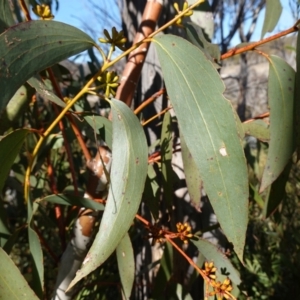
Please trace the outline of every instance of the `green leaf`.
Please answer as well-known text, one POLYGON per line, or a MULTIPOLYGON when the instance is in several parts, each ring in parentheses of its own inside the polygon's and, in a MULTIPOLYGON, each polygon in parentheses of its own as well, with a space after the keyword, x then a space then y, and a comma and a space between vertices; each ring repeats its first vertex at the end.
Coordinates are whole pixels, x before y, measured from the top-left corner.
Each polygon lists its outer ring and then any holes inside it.
POLYGON ((46 100, 50 101, 62 107, 64 107, 66 106, 65 102, 61 100, 58 96, 55 95, 53 91, 48 88, 43 82, 41 77, 36 75, 37 76, 34 76, 27 81, 29 85, 33 87, 37 92, 41 96, 46 100))
POLYGON ((27 133, 28 135, 29 130, 24 129, 20 129, 20 130, 13 131, 13 132, 3 137, 0 141, 0 167, 1 165, 0 172, 0 190, 1 192, 3 188, 8 175, 12 165, 18 154, 26 137, 27 133))
POLYGON ((3 201, 1 201, 0 204, 0 247, 2 247, 2 249, 7 242, 11 235, 11 234, 8 228, 7 221, 6 209, 4 208, 3 201))
POLYGON ((268 142, 270 138, 270 132, 269 125, 265 122, 262 120, 254 120, 254 121, 247 123, 242 123, 242 126, 244 130, 245 134, 250 135, 264 142, 268 142))
MULTIPOLYGON (((220 273, 223 270, 230 274, 228 276, 231 280, 231 281, 238 285, 241 283, 240 275, 239 273, 234 267, 230 261, 224 253, 220 251, 216 245, 214 245, 206 240, 202 239, 199 238, 197 241, 193 240, 189 240, 198 248, 199 252, 203 254, 207 261, 212 261, 217 268, 220 273)), ((202 268, 202 265, 198 267, 202 268)))
POLYGON ((274 213, 286 195, 286 190, 285 188, 289 178, 289 174, 291 170, 292 164, 290 161, 286 166, 282 173, 279 176, 272 184, 270 189, 269 194, 265 202, 263 213, 264 217, 267 218, 274 213))
POLYGON ((261 192, 275 181, 287 164, 294 150, 293 141, 293 112, 294 90, 295 71, 287 62, 280 58, 272 55, 269 59, 268 95, 270 111, 270 139, 268 155, 266 165, 264 170, 260 188, 260 192, 261 192))
POLYGON ((39 297, 40 299, 43 297, 44 281, 44 269, 43 254, 40 241, 38 236, 34 229, 34 225, 33 216, 36 211, 38 207, 38 203, 31 203, 30 198, 27 204, 28 212, 28 235, 29 248, 32 260, 32 276, 33 278, 32 283, 32 287, 35 292, 39 297))
POLYGON ((262 29, 261 38, 262 39, 267 32, 272 32, 277 24, 279 20, 282 11, 282 7, 280 1, 281 0, 266 0, 266 10, 263 27, 262 29))
POLYGON ((223 97, 224 85, 212 64, 198 48, 181 38, 165 34, 154 39, 162 69, 168 93, 179 123, 179 127, 200 174, 204 187, 223 230, 229 241, 233 243, 237 255, 242 261, 248 217, 248 179, 246 163, 237 125, 231 104, 223 97))
POLYGON ((1 0, 3 1, 0 1, 0 33, 1 33, 11 26, 15 24, 9 5, 9 1, 5 0, 1 0))
POLYGON ((76 206, 89 208, 95 210, 104 210, 104 205, 100 203, 98 203, 90 199, 72 195, 60 194, 54 194, 46 197, 39 201, 37 202, 45 201, 58 204, 71 206, 75 205, 76 206))
POLYGON ((139 207, 147 173, 148 158, 148 150, 146 138, 142 127, 138 119, 133 113, 129 107, 121 101, 113 99, 111 103, 113 127, 112 163, 110 176, 111 180, 107 202, 103 215, 98 233, 83 263, 82 267, 77 273, 75 278, 71 283, 68 289, 75 285, 81 279, 94 270, 106 260, 113 252, 130 227, 139 207))
POLYGON ((194 160, 191 154, 188 149, 182 134, 180 134, 181 149, 184 168, 184 170, 185 178, 188 190, 191 200, 191 202, 195 204, 195 206, 199 208, 200 210, 201 198, 201 193, 202 183, 200 175, 194 160))
POLYGON ((214 62, 220 62, 220 55, 221 55, 219 46, 217 44, 213 44, 207 41, 204 35, 201 27, 191 23, 186 23, 185 26, 187 34, 188 40, 193 44, 198 47, 202 50, 209 60, 211 60, 216 68, 217 68, 221 67, 214 62))
POLYGON ((0 55, 1 59, 0 78, 1 94, 0 113, 19 87, 23 84, 36 73, 60 61, 85 50, 93 46, 94 42, 88 35, 76 28, 63 23, 52 21, 31 21, 18 24, 10 28, 0 35, 0 55))
POLYGON ((296 62, 296 68, 295 83, 294 90, 295 88, 294 95, 294 107, 295 105, 294 112, 294 121, 295 139, 295 143, 297 154, 297 162, 300 158, 300 83, 299 85, 300 79, 300 36, 298 33, 297 37, 297 41, 296 62))
POLYGON ((103 139, 106 143, 109 148, 112 149, 112 122, 107 119, 107 118, 100 116, 96 116, 92 115, 94 116, 85 116, 84 118, 87 122, 92 128, 96 133, 100 135, 101 139, 103 139))
POLYGON ((1 247, 0 249, 0 263, 1 267, 0 278, 0 296, 1 300, 21 300, 19 299, 28 300, 38 300, 39 298, 37 297, 29 286, 27 282, 11 259, 1 247))
MULTIPOLYGON (((208 1, 204 1, 193 10, 193 14, 190 18, 193 23, 197 26, 203 29, 204 32, 206 36, 210 42, 213 38, 214 34, 214 20, 213 16, 212 9, 208 1)), ((194 4, 197 0, 187 0, 190 5, 194 4)))
POLYGON ((152 164, 148 164, 148 171, 143 194, 143 200, 145 203, 149 208, 152 215, 155 220, 157 220, 159 216, 159 207, 160 195, 159 190, 160 192, 160 187, 157 181, 157 175, 152 164))
POLYGON ((165 242, 163 255, 160 261, 160 266, 154 281, 153 282, 154 287, 153 288, 152 295, 153 299, 160 299, 161 295, 163 295, 167 285, 172 275, 173 269, 173 249, 170 243, 166 243, 165 242))
POLYGON ((17 123, 18 119, 24 114, 24 112, 27 108, 30 101, 30 99, 28 91, 28 87, 24 86, 21 86, 10 100, 7 105, 4 111, 2 111, 0 118, 0 133, 7 131, 10 127, 17 123))
POLYGON ((249 190, 250 198, 251 198, 256 202, 258 206, 262 209, 264 208, 264 201, 260 195, 255 187, 251 184, 249 184, 249 190))
POLYGON ((116 253, 118 265, 119 272, 121 280, 123 290, 125 297, 125 299, 129 299, 132 289, 134 281, 135 270, 135 266, 134 255, 132 246, 129 235, 125 234, 123 238, 120 242, 116 249, 116 253))
POLYGON ((162 178, 163 198, 167 206, 170 210, 172 204, 173 196, 173 178, 172 157, 173 153, 172 152, 173 141, 172 136, 172 121, 171 116, 169 111, 165 113, 162 126, 160 142, 161 154, 161 168, 162 178))

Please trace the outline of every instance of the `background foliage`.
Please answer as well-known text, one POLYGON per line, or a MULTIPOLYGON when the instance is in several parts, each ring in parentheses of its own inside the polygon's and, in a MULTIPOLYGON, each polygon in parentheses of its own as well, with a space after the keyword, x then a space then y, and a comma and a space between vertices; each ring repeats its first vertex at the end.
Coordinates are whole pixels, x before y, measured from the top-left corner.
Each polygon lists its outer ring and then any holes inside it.
MULTIPOLYGON (((118 59, 129 54, 129 60, 134 56, 135 44, 130 49, 134 34, 128 31, 130 9, 147 10, 147 6, 127 0, 122 20, 127 39, 126 51, 114 60, 111 55, 116 46, 124 51, 124 35, 115 29, 107 29, 99 43, 77 28, 53 20, 47 5, 57 6, 59 2, 11 1, 2 0, 0 4, 0 135, 0 186, 2 190, 0 216, 0 298, 7 299, 57 299, 59 289, 63 289, 63 299, 210 299, 228 297, 232 299, 296 299, 299 292, 298 282, 299 246, 299 173, 298 169, 299 137, 299 74, 285 60, 258 46, 276 41, 298 30, 298 25, 264 40, 265 34, 275 28, 282 10, 280 1, 225 1, 208 1, 196 8, 192 22, 185 22, 190 14, 186 3, 174 8, 166 5, 158 22, 160 26, 170 20, 183 22, 185 29, 159 28, 164 34, 149 37, 157 52, 155 64, 160 65, 152 82, 156 81, 161 68, 166 90, 151 90, 137 94, 134 104, 121 97, 127 91, 111 67, 117 68, 118 59), (267 90, 269 111, 257 116, 247 114, 246 87, 250 84, 247 69, 249 63, 246 53, 251 51, 267 60, 269 67, 267 90), (234 105, 224 97, 225 86, 219 74, 222 61, 240 53, 240 98, 234 105), (85 50, 89 51, 88 71, 74 75, 70 64, 59 62, 85 50), (260 11, 265 6, 266 11, 260 42, 249 44, 260 11), (162 105, 156 113, 150 105, 159 95, 163 95, 162 105), (239 34, 242 44, 228 51, 234 34, 239 34), (42 20, 32 21, 28 9, 32 7, 42 20), (200 22, 207 13, 214 18, 204 25, 200 22), (224 31, 226 17, 232 19, 227 35, 224 31), (209 220, 213 215, 210 202, 218 222, 213 224, 209 220), (215 35, 220 46, 209 43, 215 35), (178 152, 182 152, 183 163, 178 164, 178 152), (214 243, 205 239, 207 233, 214 237, 214 243), (73 288, 69 296, 64 293, 66 287, 73 288), (184 187, 187 196, 176 193, 184 187), (244 26, 247 19, 251 23, 247 31, 244 26), (185 38, 167 34, 169 30, 185 38), (68 276, 67 285, 60 286, 68 276), (70 265, 74 269, 68 277, 70 265), (134 113, 127 105, 135 107, 134 113)), ((293 50, 296 54, 296 66, 299 62, 299 40, 293 50)), ((138 91, 142 91, 145 82, 137 76, 138 91)), ((291 7, 299 8, 299 2, 290 1, 291 7)), ((158 82, 163 87, 162 77, 158 82)))

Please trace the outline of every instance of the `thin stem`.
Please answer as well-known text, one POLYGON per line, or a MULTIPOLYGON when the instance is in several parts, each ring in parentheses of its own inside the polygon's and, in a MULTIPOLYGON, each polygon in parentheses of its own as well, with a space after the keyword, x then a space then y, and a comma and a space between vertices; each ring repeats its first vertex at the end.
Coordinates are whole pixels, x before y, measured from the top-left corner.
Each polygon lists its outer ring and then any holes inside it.
POLYGON ((164 94, 166 90, 165 89, 161 89, 153 95, 142 103, 141 104, 141 105, 134 110, 134 114, 136 114, 136 115, 140 113, 144 108, 157 99, 160 95, 164 94))
POLYGON ((143 122, 142 125, 143 126, 147 125, 149 123, 158 117, 164 114, 169 110, 172 109, 172 106, 170 106, 166 108, 149 119, 143 122))
POLYGON ((259 115, 251 119, 249 119, 243 122, 244 123, 249 123, 254 121, 258 119, 262 119, 266 118, 270 116, 270 113, 269 112, 265 112, 265 113, 259 115))
POLYGON ((22 10, 25 16, 25 18, 27 21, 31 21, 32 20, 28 9, 26 4, 24 0, 20 0, 19 2, 22 10))
POLYGON ((252 43, 246 46, 238 48, 234 48, 230 50, 226 53, 221 56, 221 60, 223 60, 234 56, 245 52, 253 50, 257 47, 264 44, 274 40, 279 39, 279 38, 294 32, 296 32, 299 30, 298 25, 300 22, 300 20, 298 20, 292 27, 286 30, 269 37, 259 41, 255 42, 252 43))
POLYGON ((189 256, 180 248, 179 247, 173 240, 166 235, 165 238, 184 258, 188 261, 190 265, 194 267, 203 278, 205 281, 209 281, 210 280, 206 275, 189 256))

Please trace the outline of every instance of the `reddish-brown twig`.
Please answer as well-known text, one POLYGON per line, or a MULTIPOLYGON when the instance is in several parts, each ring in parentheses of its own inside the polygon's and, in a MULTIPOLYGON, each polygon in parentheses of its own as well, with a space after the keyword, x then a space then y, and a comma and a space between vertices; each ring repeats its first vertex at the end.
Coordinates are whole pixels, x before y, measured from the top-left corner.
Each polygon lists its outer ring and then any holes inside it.
POLYGON ((134 110, 134 114, 136 114, 136 115, 141 112, 144 108, 157 99, 160 95, 164 94, 166 90, 165 89, 161 89, 153 95, 142 103, 134 110))
POLYGON ((298 26, 300 22, 300 20, 298 20, 292 27, 288 29, 271 36, 256 42, 251 43, 243 47, 236 48, 236 47, 230 50, 226 53, 221 56, 221 60, 223 60, 242 53, 253 50, 257 47, 261 45, 265 44, 269 42, 280 38, 291 33, 296 32, 299 30, 298 26))

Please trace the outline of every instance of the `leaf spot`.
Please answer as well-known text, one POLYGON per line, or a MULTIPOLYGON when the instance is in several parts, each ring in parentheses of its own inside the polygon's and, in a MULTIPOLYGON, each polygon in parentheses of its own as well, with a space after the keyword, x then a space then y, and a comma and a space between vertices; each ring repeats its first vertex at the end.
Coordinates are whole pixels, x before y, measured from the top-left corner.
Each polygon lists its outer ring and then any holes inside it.
POLYGON ((122 252, 122 256, 125 257, 125 252, 122 252))
POLYGON ((225 146, 222 146, 219 150, 220 154, 223 156, 227 156, 227 154, 228 156, 227 151, 225 146))
POLYGON ((123 119, 122 118, 120 114, 117 114, 119 120, 123 119))

